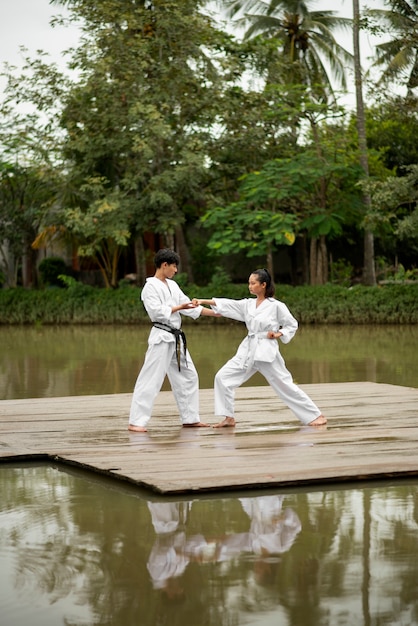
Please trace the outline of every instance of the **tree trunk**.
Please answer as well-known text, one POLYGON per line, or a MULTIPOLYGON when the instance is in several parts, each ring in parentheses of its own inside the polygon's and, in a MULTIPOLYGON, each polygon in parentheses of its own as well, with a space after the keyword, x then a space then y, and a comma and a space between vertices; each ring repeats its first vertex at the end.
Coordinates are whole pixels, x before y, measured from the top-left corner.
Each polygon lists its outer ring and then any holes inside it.
MULTIPOLYGON (((319 285, 324 284, 328 281, 328 271, 327 248, 326 237, 322 235, 318 238, 314 238, 313 243, 311 241, 311 253, 313 253, 313 244, 316 248, 314 258, 311 264, 315 263, 315 267, 311 268, 314 274, 311 273, 311 277, 315 276, 313 284, 319 285)), ((310 123, 316 149, 317 156, 320 161, 324 162, 323 152, 318 134, 318 129, 314 120, 310 118, 310 123)), ((326 213, 327 206, 326 183, 324 176, 320 178, 319 204, 324 213, 326 213)))
POLYGON ((21 260, 22 266, 22 283, 23 287, 27 288, 31 288, 35 285, 36 269, 36 253, 31 246, 31 245, 26 242, 25 247, 25 251, 22 256, 21 260))
POLYGON ((310 285, 316 285, 317 267, 317 239, 313 236, 310 241, 310 254, 309 258, 310 276, 310 285))
POLYGON ((193 271, 190 259, 190 255, 188 247, 186 242, 182 225, 177 225, 175 231, 177 250, 178 254, 180 255, 182 272, 186 273, 188 278, 188 282, 192 284, 194 283, 194 278, 193 271))
POLYGON ((307 239, 306 234, 302 234, 302 244, 300 247, 301 251, 302 267, 302 284, 309 284, 310 273, 309 262, 309 258, 307 246, 307 239))
POLYGON ((312 237, 310 241, 310 285, 322 285, 328 283, 328 256, 326 238, 323 234, 319 237, 312 237))
POLYGON ((4 271, 5 277, 5 287, 17 287, 17 265, 16 260, 13 254, 10 249, 7 240, 1 248, 1 258, 3 262, 4 271))
POLYGON ((274 268, 273 257, 272 248, 270 244, 269 243, 266 258, 266 263, 267 269, 269 272, 274 282, 274 268))
POLYGON ((172 233, 165 233, 164 236, 164 238, 166 242, 166 247, 172 250, 175 250, 174 238, 174 234, 172 233))
POLYGON ((145 283, 147 276, 146 257, 143 239, 141 235, 137 235, 135 239, 134 246, 135 268, 135 273, 137 277, 137 283, 142 286, 145 283))
MULTIPOLYGON (((365 178, 369 177, 367 144, 364 107, 362 85, 362 74, 360 58, 360 50, 359 37, 360 23, 359 0, 353 0, 353 39, 354 61, 355 85, 356 94, 357 120, 357 124, 360 158, 360 164, 364 171, 365 178)), ((374 234, 366 227, 364 234, 364 252, 363 283, 368 286, 372 286, 376 285, 376 281, 374 255, 374 234)), ((369 212, 371 207, 371 201, 369 193, 363 193, 363 200, 365 213, 369 212)))
POLYGON ((328 255, 326 237, 323 235, 321 235, 319 243, 320 248, 321 260, 321 284, 325 284, 328 282, 329 272, 328 255))

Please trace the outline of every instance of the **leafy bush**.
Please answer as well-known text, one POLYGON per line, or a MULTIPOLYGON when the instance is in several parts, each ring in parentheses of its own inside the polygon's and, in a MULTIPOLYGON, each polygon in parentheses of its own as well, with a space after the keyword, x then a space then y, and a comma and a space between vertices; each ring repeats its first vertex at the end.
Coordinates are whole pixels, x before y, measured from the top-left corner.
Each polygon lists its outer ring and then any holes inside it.
POLYGON ((67 275, 71 274, 71 269, 68 267, 63 259, 58 257, 47 257, 40 262, 38 269, 43 285, 62 287, 63 285, 59 275, 67 275))
MULTIPOLYGON (((88 286, 69 280, 67 289, 29 290, 22 288, 0 290, 0 324, 127 324, 150 323, 140 299, 141 288, 129 287, 114 290, 88 286)), ((294 287, 287 285, 276 285, 276 297, 285 303, 301 324, 418 324, 418 284, 392 284, 376 287, 359 286, 348 288, 336 285, 294 287)), ((248 285, 233 285, 222 281, 205 287, 189 286, 184 291, 191 297, 209 298, 213 296, 239 298, 249 297, 248 285)), ((214 318, 203 318, 202 323, 211 323, 214 318)), ((216 323, 222 323, 222 318, 218 318, 216 323)))
POLYGON ((351 283, 354 271, 354 269, 351 263, 345 259, 340 259, 333 262, 331 268, 330 272, 331 276, 331 282, 334 284, 343 285, 341 286, 349 287, 351 283))

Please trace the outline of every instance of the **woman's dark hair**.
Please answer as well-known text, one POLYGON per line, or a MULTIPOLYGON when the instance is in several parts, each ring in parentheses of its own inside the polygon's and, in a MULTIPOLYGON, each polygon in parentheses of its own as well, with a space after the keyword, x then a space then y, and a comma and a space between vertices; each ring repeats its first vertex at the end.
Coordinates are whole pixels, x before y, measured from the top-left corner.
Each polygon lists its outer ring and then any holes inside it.
POLYGON ((156 268, 159 268, 166 261, 169 265, 174 264, 178 266, 180 262, 180 258, 177 253, 170 249, 160 249, 156 254, 154 258, 154 264, 156 268))
POLYGON ((273 281, 269 272, 266 268, 257 269, 250 273, 257 276, 259 283, 266 283, 266 287, 265 296, 267 298, 273 297, 275 293, 275 286, 273 281))

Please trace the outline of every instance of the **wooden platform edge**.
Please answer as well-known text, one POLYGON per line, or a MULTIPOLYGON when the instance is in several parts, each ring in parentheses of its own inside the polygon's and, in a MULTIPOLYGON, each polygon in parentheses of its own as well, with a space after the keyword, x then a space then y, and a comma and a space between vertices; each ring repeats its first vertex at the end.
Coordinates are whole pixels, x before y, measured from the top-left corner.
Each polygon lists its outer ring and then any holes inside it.
MULTIPOLYGON (((49 463, 101 476, 161 496, 298 488, 418 477, 418 389, 365 382, 303 385, 310 395, 321 399, 325 414, 330 415, 329 426, 316 429, 298 425, 288 409, 279 403, 271 388, 241 388, 237 394, 239 421, 237 429, 181 429, 170 392, 160 394, 148 434, 127 432, 127 416, 131 395, 127 394, 13 401, 0 401, 0 464, 49 463)), ((204 390, 201 400, 203 421, 211 412, 213 397, 212 390, 204 390)))
POLYGON ((364 474, 338 473, 331 476, 318 476, 306 478, 290 478, 286 479, 256 482, 244 481, 226 485, 208 485, 204 487, 167 486, 163 487, 148 481, 137 480, 111 470, 101 469, 93 465, 79 462, 55 455, 41 454, 23 454, 0 458, 0 466, 16 464, 20 465, 38 463, 47 464, 53 466, 58 466, 62 469, 75 469, 89 475, 95 475, 109 479, 116 484, 120 483, 152 493, 159 496, 181 496, 201 494, 209 494, 235 492, 285 490, 292 488, 305 488, 323 486, 358 484, 401 479, 406 479, 418 477, 418 466, 414 469, 379 471, 371 472, 364 474))

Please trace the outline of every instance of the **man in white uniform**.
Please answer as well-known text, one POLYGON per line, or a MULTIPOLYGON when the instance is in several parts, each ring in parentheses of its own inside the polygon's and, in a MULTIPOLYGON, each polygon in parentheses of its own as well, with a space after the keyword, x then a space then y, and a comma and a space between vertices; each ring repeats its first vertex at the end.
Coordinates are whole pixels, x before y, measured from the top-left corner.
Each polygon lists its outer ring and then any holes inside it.
POLYGON ((157 251, 154 261, 156 271, 154 276, 148 278, 141 294, 144 306, 153 324, 148 341, 148 347, 143 366, 138 376, 132 398, 128 430, 136 432, 146 432, 146 426, 151 417, 153 405, 163 383, 165 375, 168 376, 180 415, 183 427, 206 427, 210 425, 200 422, 199 411, 199 383, 196 369, 187 348, 185 335, 181 330, 181 314, 197 319, 201 315, 217 316, 213 310, 194 305, 172 278, 177 273, 180 260, 178 254, 168 248, 157 251))

